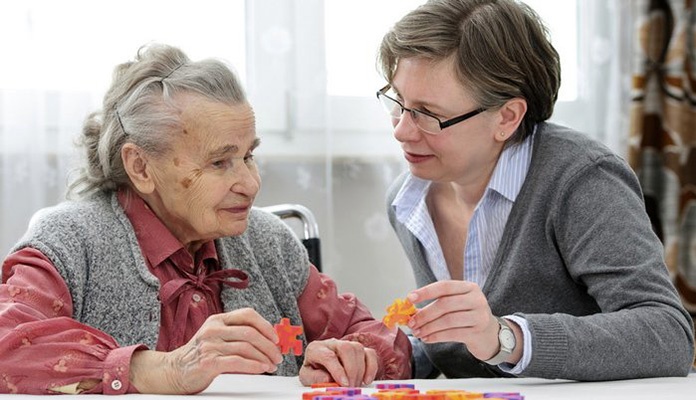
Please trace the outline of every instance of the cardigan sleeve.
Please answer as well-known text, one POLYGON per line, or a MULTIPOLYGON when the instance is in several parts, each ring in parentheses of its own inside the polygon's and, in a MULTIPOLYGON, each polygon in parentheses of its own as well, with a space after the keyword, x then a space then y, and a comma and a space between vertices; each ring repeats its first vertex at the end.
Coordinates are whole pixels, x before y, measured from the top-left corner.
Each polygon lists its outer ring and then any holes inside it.
POLYGON ((533 339, 533 353, 531 362, 524 375, 551 378, 560 377, 579 380, 606 380, 663 376, 684 376, 688 374, 694 357, 693 324, 672 284, 664 262, 661 244, 653 232, 645 212, 639 184, 634 174, 619 158, 610 154, 579 170, 565 184, 558 187, 559 199, 549 207, 553 210, 548 227, 566 267, 566 274, 594 300, 600 312, 584 316, 564 314, 519 314, 528 320, 533 339))
POLYGON ((46 256, 34 248, 23 248, 8 256, 2 267, 2 282, 0 286, 0 393, 46 394, 57 393, 77 394, 84 391, 78 386, 80 382, 93 381, 97 385, 83 392, 109 394, 138 393, 129 383, 129 367, 133 352, 145 346, 137 345, 120 348, 114 339, 105 333, 80 323, 72 318, 73 309, 71 296, 65 282, 46 256))
POLYGON ((318 272, 316 268, 312 265, 307 284, 298 300, 298 304, 303 322, 306 337, 308 342, 333 338, 356 341, 376 351, 379 359, 379 366, 376 379, 380 380, 393 379, 411 379, 411 344, 406 335, 399 328, 389 329, 381 321, 375 320, 365 305, 360 302, 352 293, 339 294, 334 281, 326 275, 318 272))

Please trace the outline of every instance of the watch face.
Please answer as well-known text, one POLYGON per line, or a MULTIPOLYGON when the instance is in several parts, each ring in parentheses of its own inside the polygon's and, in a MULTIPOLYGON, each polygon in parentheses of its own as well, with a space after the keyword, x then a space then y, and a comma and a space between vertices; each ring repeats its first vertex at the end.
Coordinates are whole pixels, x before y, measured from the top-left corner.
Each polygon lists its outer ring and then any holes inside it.
POLYGON ((515 338, 513 332, 507 329, 505 329, 500 332, 500 336, 499 336, 501 347, 505 348, 506 349, 512 349, 515 345, 515 338))

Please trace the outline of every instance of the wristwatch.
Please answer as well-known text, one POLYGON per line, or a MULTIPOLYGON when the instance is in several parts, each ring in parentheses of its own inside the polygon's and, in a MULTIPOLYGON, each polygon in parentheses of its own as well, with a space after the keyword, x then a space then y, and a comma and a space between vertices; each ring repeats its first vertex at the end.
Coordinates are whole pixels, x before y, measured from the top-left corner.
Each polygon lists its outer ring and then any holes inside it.
POLYGON ((516 346, 516 341, 514 333, 505 319, 498 317, 496 317, 500 327, 498 334, 498 336, 500 351, 491 358, 485 361, 487 364, 496 365, 503 363, 514 350, 516 346))

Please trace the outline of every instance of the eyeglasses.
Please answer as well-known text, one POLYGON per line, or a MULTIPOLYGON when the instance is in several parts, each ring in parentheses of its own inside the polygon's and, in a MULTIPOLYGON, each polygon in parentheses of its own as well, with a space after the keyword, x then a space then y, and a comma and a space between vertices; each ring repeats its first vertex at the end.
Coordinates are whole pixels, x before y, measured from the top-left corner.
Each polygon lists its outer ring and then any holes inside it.
POLYGON ((395 119, 400 120, 405 111, 408 111, 417 127, 427 133, 435 135, 440 134, 443 129, 464 121, 477 115, 487 110, 484 108, 479 108, 467 113, 442 122, 438 117, 437 117, 425 111, 407 108, 399 101, 385 94, 391 87, 391 85, 387 85, 375 93, 377 97, 389 115, 395 119))

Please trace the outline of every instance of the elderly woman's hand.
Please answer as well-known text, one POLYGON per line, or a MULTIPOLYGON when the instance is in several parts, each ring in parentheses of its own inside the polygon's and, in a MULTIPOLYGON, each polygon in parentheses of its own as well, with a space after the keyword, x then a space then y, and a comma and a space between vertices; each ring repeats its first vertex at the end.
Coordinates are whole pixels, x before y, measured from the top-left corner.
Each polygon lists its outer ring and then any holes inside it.
POLYGON ((166 353, 151 351, 139 351, 133 354, 130 373, 131 383, 142 393, 185 394, 194 394, 205 390, 217 376, 224 373, 258 374, 275 371, 282 360, 282 356, 276 344, 278 339, 272 325, 252 309, 247 308, 211 316, 187 344, 173 351, 166 353))
POLYGON ((360 343, 351 341, 329 339, 327 340, 313 341, 306 347, 304 363, 299 374, 300 381, 303 385, 308 386, 315 383, 336 382, 343 386, 358 387, 371 383, 375 379, 378 369, 378 361, 377 354, 373 349, 365 347, 360 343))

